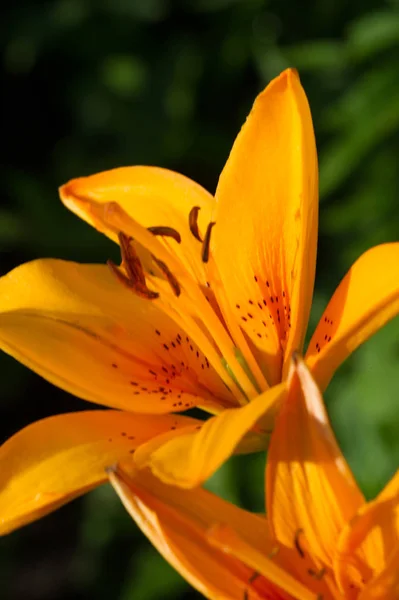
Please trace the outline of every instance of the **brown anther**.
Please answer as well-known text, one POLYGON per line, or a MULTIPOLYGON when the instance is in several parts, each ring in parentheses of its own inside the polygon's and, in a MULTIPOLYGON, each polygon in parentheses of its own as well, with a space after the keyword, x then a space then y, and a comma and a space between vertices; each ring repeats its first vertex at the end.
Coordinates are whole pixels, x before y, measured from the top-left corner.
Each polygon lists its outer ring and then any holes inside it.
POLYGON ((198 224, 198 215, 200 210, 200 206, 195 206, 190 210, 189 217, 189 227, 192 234, 197 240, 201 242, 203 241, 199 233, 198 224))
POLYGON ((258 571, 254 571, 254 572, 248 580, 248 583, 251 584, 258 578, 260 577, 260 573, 258 571))
POLYGON ((159 293, 151 290, 147 287, 145 283, 143 284, 137 280, 132 279, 124 274, 116 264, 112 260, 108 260, 107 263, 112 272, 122 284, 130 290, 134 291, 137 295, 145 299, 153 300, 159 297, 159 293))
POLYGON ((155 226, 154 227, 150 227, 146 228, 155 236, 172 237, 177 243, 181 244, 181 237, 178 231, 170 227, 164 226, 155 226))
POLYGON ((179 297, 181 293, 181 288, 179 283, 176 277, 172 273, 165 263, 152 255, 154 261, 161 270, 165 276, 169 283, 175 295, 179 297))
POLYGON ((308 574, 312 577, 317 580, 321 580, 325 574, 326 573, 326 569, 323 567, 318 571, 316 571, 312 569, 308 569, 308 574))
POLYGON ((145 286, 145 278, 143 269, 140 260, 132 243, 132 238, 121 232, 119 232, 118 236, 123 266, 126 270, 128 278, 145 286))
POLYGON ((201 259, 202 257, 202 262, 207 263, 209 259, 210 239, 213 226, 217 223, 214 222, 210 222, 207 227, 207 228, 204 239, 202 248, 202 252, 201 259))
POLYGON ((295 366, 297 366, 299 362, 300 358, 300 353, 296 350, 294 350, 292 354, 292 361, 295 366))
POLYGON ((116 276, 121 283, 141 297, 147 299, 155 299, 159 297, 158 293, 147 288, 143 267, 132 242, 132 238, 121 232, 118 235, 120 246, 123 267, 125 268, 126 274, 110 260, 107 263, 111 270, 116 276))
POLYGON ((301 558, 305 558, 305 554, 299 542, 299 538, 302 533, 303 535, 303 529, 299 528, 295 533, 294 542, 295 547, 299 554, 301 558))
MULTIPOLYGON (((259 576, 260 578, 260 573, 256 571, 255 570, 251 576, 250 576, 248 580, 248 584, 251 586, 256 580, 259 576)), ((244 589, 243 600, 249 600, 249 589, 247 588, 244 589)))

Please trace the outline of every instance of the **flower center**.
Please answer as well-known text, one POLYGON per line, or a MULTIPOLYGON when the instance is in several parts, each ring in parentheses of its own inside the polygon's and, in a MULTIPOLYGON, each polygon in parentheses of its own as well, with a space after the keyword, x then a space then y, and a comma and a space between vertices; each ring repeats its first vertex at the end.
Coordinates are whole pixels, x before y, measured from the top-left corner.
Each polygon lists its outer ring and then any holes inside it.
MULTIPOLYGON (((144 236, 138 239, 124 219, 123 227, 118 232, 118 238, 121 250, 121 265, 117 266, 112 261, 108 261, 109 267, 123 285, 144 299, 156 302, 162 310, 174 319, 196 343, 232 393, 234 403, 243 405, 261 392, 268 385, 259 385, 259 373, 253 370, 254 359, 250 356, 242 332, 236 331, 234 336, 230 325, 233 321, 226 311, 222 311, 213 289, 213 284, 218 285, 213 276, 215 271, 210 251, 211 232, 216 223, 211 221, 206 228, 205 234, 201 236, 198 225, 198 217, 199 207, 193 207, 188 216, 188 228, 195 241, 203 244, 194 258, 188 254, 186 261, 193 265, 192 272, 182 263, 173 244, 181 244, 182 237, 178 231, 168 226, 149 226, 146 231, 159 240, 159 244, 151 246, 145 242, 144 236)), ((113 205, 112 214, 120 215, 121 209, 113 205)))

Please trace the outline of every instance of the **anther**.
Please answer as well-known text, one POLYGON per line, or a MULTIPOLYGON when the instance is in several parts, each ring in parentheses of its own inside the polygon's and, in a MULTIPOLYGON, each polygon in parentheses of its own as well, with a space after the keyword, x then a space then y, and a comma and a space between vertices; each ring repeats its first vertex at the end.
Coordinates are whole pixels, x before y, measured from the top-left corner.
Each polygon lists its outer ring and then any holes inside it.
POLYGON ((172 237, 176 242, 180 244, 181 242, 181 237, 178 231, 170 227, 164 226, 156 226, 152 227, 148 227, 148 231, 150 231, 153 235, 157 236, 157 235, 165 237, 172 237))
POLYGON ((202 248, 202 252, 201 259, 202 257, 202 262, 207 263, 209 259, 210 239, 213 226, 217 223, 214 222, 210 222, 207 227, 207 228, 204 239, 202 248))
POLYGON ((145 299, 153 300, 159 297, 158 292, 150 290, 147 286, 137 279, 133 279, 125 275, 115 264, 112 260, 108 260, 107 264, 113 273, 123 285, 129 289, 134 291, 137 295, 145 299))
POLYGON ((324 576, 326 572, 326 570, 323 566, 319 571, 316 571, 312 569, 308 569, 308 574, 312 577, 317 580, 321 580, 324 576))
POLYGON ((254 571, 254 572, 250 577, 248 580, 248 583, 251 584, 257 579, 260 577, 260 573, 258 571, 254 571))
POLYGON ((107 264, 121 283, 142 297, 148 299, 154 299, 159 297, 158 293, 151 290, 147 287, 143 268, 139 258, 133 245, 131 242, 133 239, 121 232, 118 235, 120 246, 122 262, 127 274, 126 276, 111 260, 107 261, 107 264))
POLYGON ((139 282, 141 285, 145 286, 145 279, 143 267, 136 251, 132 243, 132 238, 119 231, 118 237, 120 245, 120 248, 123 265, 125 268, 129 279, 139 282))
POLYGON ((201 242, 203 241, 199 233, 198 224, 198 215, 200 210, 200 206, 195 206, 190 210, 189 217, 189 227, 192 234, 197 240, 201 242))
POLYGON ((301 558, 305 558, 305 554, 299 542, 299 538, 302 533, 303 535, 303 529, 299 528, 295 533, 294 542, 295 547, 299 554, 301 558))
POLYGON ((292 361, 295 366, 297 366, 299 362, 300 357, 300 353, 296 350, 292 352, 292 361))
POLYGON ((114 463, 110 465, 105 467, 105 469, 104 469, 107 475, 114 474, 116 474, 118 470, 117 463, 114 463))
POLYGON ((180 284, 165 263, 159 259, 152 255, 152 258, 163 273, 168 281, 174 293, 177 297, 180 296, 181 290, 180 284))
MULTIPOLYGON (((254 571, 252 575, 250 576, 248 580, 248 584, 251 585, 260 577, 260 573, 258 571, 254 571)), ((246 588, 244 589, 243 600, 249 600, 249 592, 248 588, 246 588)))

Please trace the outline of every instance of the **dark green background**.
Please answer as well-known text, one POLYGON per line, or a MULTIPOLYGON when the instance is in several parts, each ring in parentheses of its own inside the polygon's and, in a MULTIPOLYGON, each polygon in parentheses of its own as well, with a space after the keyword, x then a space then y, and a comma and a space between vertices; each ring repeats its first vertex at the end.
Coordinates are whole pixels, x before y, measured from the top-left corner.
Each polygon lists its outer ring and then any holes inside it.
MULTIPOLYGON (((42 256, 101 262, 116 254, 112 245, 68 212, 59 204, 56 187, 70 178, 125 164, 153 164, 181 171, 213 191, 233 141, 257 93, 286 66, 297 66, 312 108, 320 159, 321 196, 319 252, 313 324, 342 276, 359 254, 374 244, 399 239, 398 177, 399 77, 399 6, 397 1, 357 0, 270 1, 250 0, 57 0, 44 2, 21 0, 9 5, 1 18, 2 142, 0 237, 2 274, 21 262, 42 256)), ((53 600, 84 599, 143 600, 198 597, 156 553, 132 523, 109 488, 104 487, 35 524, 0 540, 0 598, 16 600, 53 600)), ((328 408, 341 445, 366 495, 371 498, 395 471, 399 460, 398 394, 399 390, 399 323, 394 321, 340 368, 327 392, 328 408)), ((0 356, 2 439, 34 420, 54 413, 86 408, 86 404, 50 386, 6 356, 0 356)), ((263 510, 262 456, 234 458, 209 482, 212 489, 250 508, 263 510)))

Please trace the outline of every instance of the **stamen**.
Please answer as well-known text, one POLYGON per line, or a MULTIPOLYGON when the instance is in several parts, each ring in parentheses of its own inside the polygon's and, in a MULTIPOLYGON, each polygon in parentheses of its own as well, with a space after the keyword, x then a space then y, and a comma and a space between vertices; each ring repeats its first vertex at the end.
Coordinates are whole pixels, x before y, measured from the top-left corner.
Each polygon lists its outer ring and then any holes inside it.
MULTIPOLYGON (((252 585, 261 575, 258 571, 254 571, 254 573, 249 577, 248 582, 248 583, 251 587, 252 585)), ((249 600, 249 595, 250 589, 248 588, 246 588, 244 589, 243 600, 249 600)))
POLYGON ((303 558, 305 557, 305 554, 299 542, 299 538, 302 533, 303 535, 303 529, 299 528, 295 533, 294 542, 295 547, 302 559, 303 558))
POLYGON ((154 235, 157 236, 157 235, 165 237, 172 237, 176 242, 180 244, 181 242, 181 237, 178 231, 170 227, 166 226, 152 226, 154 227, 150 227, 146 228, 154 235))
POLYGON ((207 227, 203 243, 202 252, 201 259, 202 257, 202 262, 207 263, 209 259, 210 239, 213 226, 217 223, 214 222, 210 222, 207 227))
POLYGON ((248 364, 245 359, 242 353, 239 349, 235 347, 234 350, 235 355, 238 361, 242 367, 256 390, 260 395, 261 391, 261 390, 257 383, 257 382, 250 369, 248 364))
POLYGON ((131 242, 133 239, 122 232, 119 232, 118 237, 119 241, 123 266, 126 269, 127 277, 110 259, 107 263, 111 270, 117 277, 120 282, 141 297, 148 299, 154 299, 159 297, 158 293, 151 290, 147 287, 143 268, 141 262, 133 245, 131 242))
POLYGON ((145 286, 145 278, 143 269, 139 258, 132 244, 131 245, 132 238, 119 231, 118 236, 123 264, 128 274, 128 278, 145 286))
POLYGON ((326 571, 325 567, 323 567, 318 571, 314 571, 313 569, 309 569, 308 572, 308 574, 312 577, 317 580, 321 580, 325 574, 326 572, 326 571))
POLYGON ((153 291, 148 288, 145 283, 143 284, 139 281, 126 276, 117 266, 112 260, 108 260, 107 264, 113 273, 123 285, 129 289, 134 291, 137 295, 143 298, 151 300, 158 298, 159 296, 158 292, 153 291))
POLYGON ((258 571, 254 571, 254 572, 248 580, 248 583, 251 584, 259 577, 260 577, 260 573, 258 571))
POLYGON ((292 354, 292 361, 295 366, 297 366, 299 361, 300 355, 300 354, 296 349, 292 354))
POLYGON ((179 297, 181 293, 181 288, 179 283, 175 276, 171 272, 170 270, 164 262, 158 259, 152 255, 154 261, 162 271, 167 279, 175 295, 179 297))
POLYGON ((190 210, 189 217, 189 227, 191 232, 196 239, 201 242, 203 241, 199 233, 198 226, 198 214, 200 210, 200 206, 195 206, 190 210))

